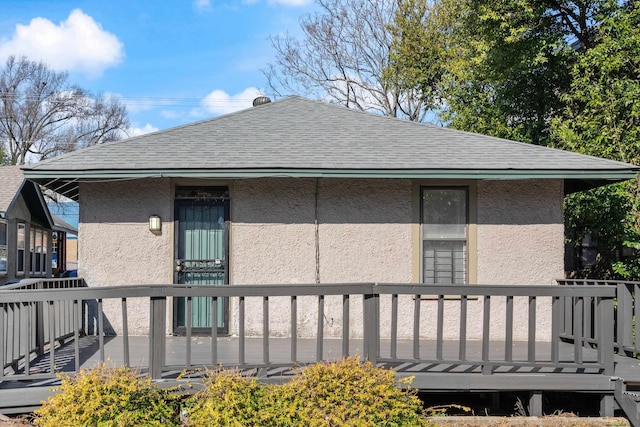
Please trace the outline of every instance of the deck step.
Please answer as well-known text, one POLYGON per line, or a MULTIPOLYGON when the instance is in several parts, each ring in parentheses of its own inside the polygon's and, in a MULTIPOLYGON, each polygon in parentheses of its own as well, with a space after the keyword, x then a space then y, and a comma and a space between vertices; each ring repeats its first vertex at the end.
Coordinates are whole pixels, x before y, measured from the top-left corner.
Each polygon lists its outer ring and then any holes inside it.
POLYGON ((621 378, 619 378, 614 381, 616 382, 614 395, 617 402, 620 407, 624 412, 630 423, 634 427, 640 427, 640 392, 636 391, 627 391, 625 381, 621 378))
POLYGON ((637 402, 640 402, 640 392, 630 391, 626 391, 622 393, 627 396, 633 400, 637 402))

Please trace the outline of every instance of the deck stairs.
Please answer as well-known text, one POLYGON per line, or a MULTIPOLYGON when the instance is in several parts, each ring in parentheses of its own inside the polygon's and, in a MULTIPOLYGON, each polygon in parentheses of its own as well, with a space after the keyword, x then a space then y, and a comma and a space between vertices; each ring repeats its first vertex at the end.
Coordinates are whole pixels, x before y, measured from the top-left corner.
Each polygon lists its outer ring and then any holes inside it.
MULTIPOLYGON (((629 390, 627 389, 632 387, 626 383, 622 378, 616 379, 615 392, 615 399, 619 406, 623 411, 633 427, 640 427, 640 390, 629 390)), ((636 389, 638 385, 634 385, 633 388, 636 389)))

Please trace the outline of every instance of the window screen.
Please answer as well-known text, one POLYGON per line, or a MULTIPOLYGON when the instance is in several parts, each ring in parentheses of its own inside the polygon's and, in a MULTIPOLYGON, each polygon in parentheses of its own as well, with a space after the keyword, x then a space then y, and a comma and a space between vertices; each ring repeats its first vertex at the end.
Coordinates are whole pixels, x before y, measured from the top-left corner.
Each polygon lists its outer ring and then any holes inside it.
POLYGON ((467 207, 468 193, 467 188, 422 188, 422 282, 428 284, 460 284, 467 283, 468 211, 467 207))

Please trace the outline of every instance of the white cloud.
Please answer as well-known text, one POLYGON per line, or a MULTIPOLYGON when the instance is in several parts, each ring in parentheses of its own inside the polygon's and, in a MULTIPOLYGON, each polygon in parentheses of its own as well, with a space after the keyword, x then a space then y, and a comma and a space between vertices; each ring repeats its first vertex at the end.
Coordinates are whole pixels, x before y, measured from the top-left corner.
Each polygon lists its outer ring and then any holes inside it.
POLYGON ((180 118, 184 116, 184 113, 179 112, 174 110, 163 110, 159 113, 162 118, 171 119, 175 119, 180 118))
POLYGON ((132 113, 136 113, 153 110, 161 107, 165 107, 173 104, 175 102, 168 98, 139 97, 127 97, 121 96, 120 99, 126 106, 128 112, 132 113))
POLYGON ((204 12, 212 10, 211 9, 211 1, 209 0, 195 0, 194 3, 195 8, 200 12, 204 12))
POLYGON ((158 131, 159 129, 155 127, 148 123, 141 128, 139 127, 132 127, 127 130, 128 137, 132 137, 141 135, 158 131))
POLYGON ((79 9, 74 9, 66 20, 57 25, 47 19, 39 17, 32 19, 28 25, 18 24, 12 38, 0 41, 0 60, 4 61, 9 55, 26 56, 32 60, 39 60, 44 62, 52 69, 62 71, 77 71, 92 77, 99 77, 104 70, 121 62, 124 57, 124 50, 123 45, 115 35, 106 31, 90 16, 84 13, 79 9))
POLYGON ((261 92, 256 87, 250 87, 235 95, 230 95, 221 90, 215 90, 208 94, 201 102, 201 107, 196 109, 192 110, 192 115, 197 116, 201 116, 207 113, 217 115, 227 114, 232 112, 251 107, 253 101, 256 97, 261 96, 261 92))
POLYGON ((268 0, 268 3, 272 5, 279 5, 297 7, 305 6, 310 4, 314 1, 312 0, 268 0))
MULTIPOLYGON (((287 7, 300 7, 309 5, 313 3, 313 0, 266 0, 268 4, 273 6, 275 5, 279 5, 287 7)), ((243 4, 257 4, 261 0, 243 0, 243 4)), ((203 0, 198 0, 201 1, 203 0)))

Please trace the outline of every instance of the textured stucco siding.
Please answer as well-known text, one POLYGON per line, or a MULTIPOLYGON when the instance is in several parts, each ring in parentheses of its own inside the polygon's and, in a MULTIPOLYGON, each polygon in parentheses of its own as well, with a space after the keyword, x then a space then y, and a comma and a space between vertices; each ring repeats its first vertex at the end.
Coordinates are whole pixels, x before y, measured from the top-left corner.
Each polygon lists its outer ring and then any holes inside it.
MULTIPOLYGON (((418 242, 415 219, 420 203, 416 196, 417 184, 407 180, 307 179, 270 178, 239 180, 230 184, 231 212, 229 277, 231 285, 281 283, 293 285, 315 283, 317 273, 321 283, 370 282, 410 283, 418 270, 414 256, 418 242)), ((167 179, 128 182, 82 183, 80 192, 79 273, 91 285, 172 283, 173 251, 173 183, 167 179), (147 221, 152 213, 163 217, 162 235, 149 233, 147 221)), ((480 181, 475 186, 476 199, 469 204, 475 206, 477 256, 477 282, 485 284, 549 284, 563 275, 563 254, 562 181, 480 181)), ((270 331, 273 336, 288 336, 290 325, 289 298, 270 298, 270 331)), ((301 336, 313 336, 317 329, 317 298, 301 297, 298 301, 298 329, 301 336)), ((326 297, 324 323, 325 337, 341 337, 342 297, 326 297)), ((249 336, 262 334, 262 299, 248 298, 246 304, 246 332, 249 336)), ((402 339, 413 335, 413 297, 401 298, 398 329, 402 339)), ((459 300, 445 301, 445 338, 457 338, 459 329, 459 300)), ((131 333, 145 333, 148 326, 148 306, 142 301, 129 308, 131 333)), ((422 315, 421 336, 435 338, 436 301, 423 300, 421 304, 422 315)), ((514 339, 526 339, 528 302, 525 298, 515 301, 514 339)), ((481 338, 482 299, 469 301, 469 339, 481 338)), ((548 301, 539 299, 536 334, 542 339, 548 337, 549 321, 548 301)), ((362 305, 360 298, 352 298, 350 314, 352 338, 361 336, 362 305)), ((504 305, 496 297, 491 322, 497 332, 492 338, 500 339, 504 330, 504 305)), ((390 329, 389 311, 390 300, 381 300, 382 334, 388 334, 390 329)), ((238 333, 238 306, 233 300, 230 307, 230 333, 238 333)), ((113 330, 118 332, 120 306, 106 307, 113 330)))
POLYGON ((561 180, 527 180, 523 181, 480 181, 477 188, 478 222, 478 282, 489 284, 552 284, 554 280, 564 276, 564 232, 562 204, 563 200, 563 185, 561 180))
MULTIPOLYGON (((564 277, 564 229, 562 204, 563 200, 563 184, 561 180, 526 180, 524 181, 495 181, 479 182, 477 187, 478 223, 478 283, 490 284, 550 285, 557 279, 564 277)), ((528 331, 528 298, 517 298, 514 302, 515 317, 513 327, 514 339, 525 339, 528 331)), ((536 301, 538 310, 536 335, 541 340, 550 339, 551 327, 551 304, 549 299, 540 298, 536 301)), ((499 301, 491 315, 493 324, 497 324, 500 330, 505 318, 503 301, 499 301)))
MULTIPOLYGON (((173 201, 170 181, 166 179, 98 183, 87 182, 80 185, 80 210, 78 250, 79 276, 85 278, 89 286, 105 286, 151 284, 166 284, 172 282, 173 241, 171 223, 173 201), (148 226, 148 217, 155 214, 163 219, 162 233, 158 236, 150 232, 148 226)), ((132 335, 148 333, 149 317, 148 300, 133 299, 128 301, 129 331, 132 335)), ((106 301, 104 309, 109 326, 113 332, 120 333, 122 329, 120 301, 106 301)))
MULTIPOLYGON (((317 215, 318 269, 320 283, 368 282, 410 282, 412 275, 412 239, 411 232, 412 206, 410 181, 360 180, 318 180, 317 187, 314 179, 269 179, 240 181, 234 184, 232 195, 231 280, 233 284, 254 283, 316 283, 316 219, 317 215)), ((273 335, 285 335, 289 332, 290 310, 288 298, 270 299, 271 328, 273 335)), ((298 327, 301 334, 311 336, 317 329, 317 300, 313 298, 300 298, 298 302, 298 327)), ((325 303, 325 336, 341 336, 342 297, 327 297, 325 303)), ((251 300, 247 302, 247 334, 261 334, 261 301, 251 300)), ((351 314, 352 325, 360 324, 362 318, 361 303, 353 300, 351 314)), ((233 306, 232 319, 238 319, 233 306)), ((232 331, 237 326, 232 322, 232 331)), ((358 329, 353 334, 362 334, 358 329)))

